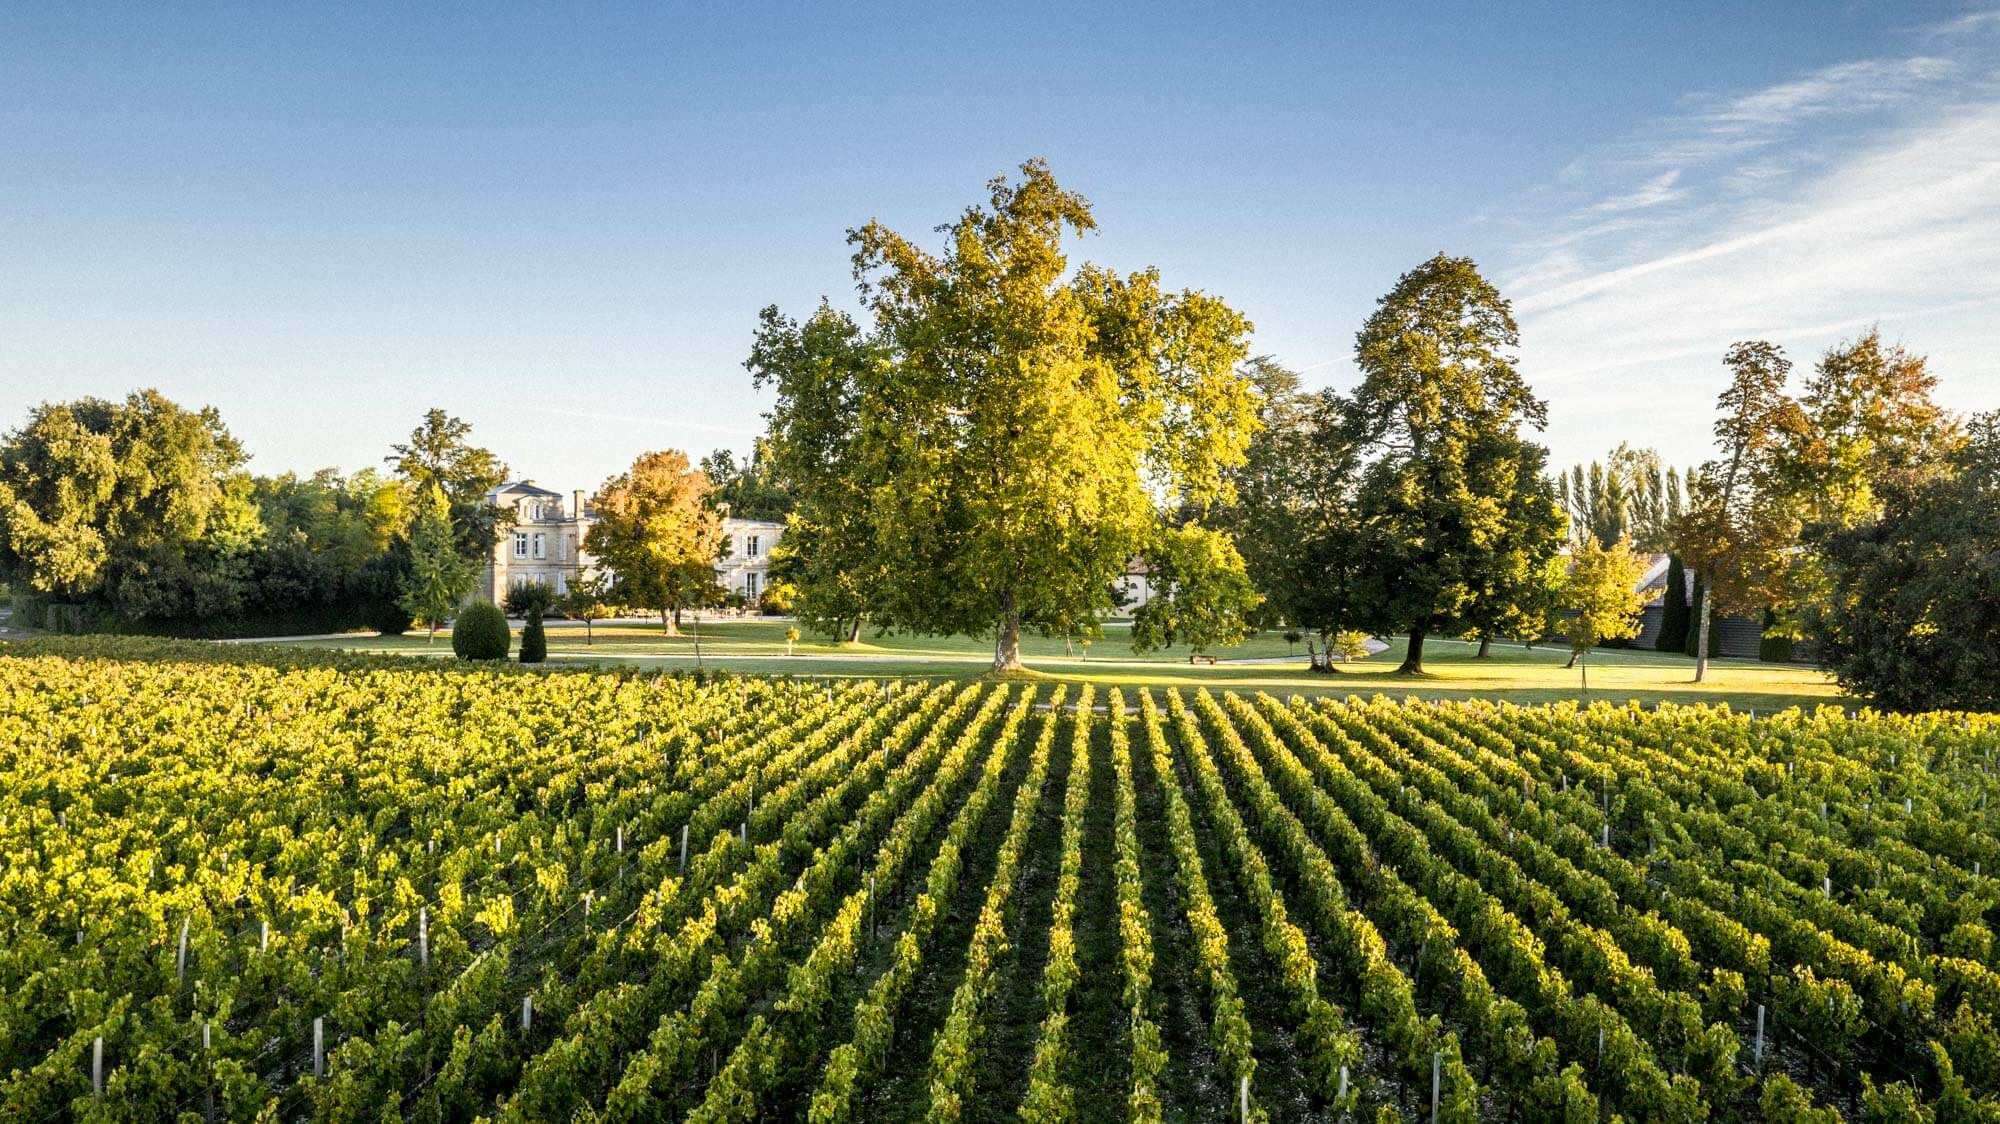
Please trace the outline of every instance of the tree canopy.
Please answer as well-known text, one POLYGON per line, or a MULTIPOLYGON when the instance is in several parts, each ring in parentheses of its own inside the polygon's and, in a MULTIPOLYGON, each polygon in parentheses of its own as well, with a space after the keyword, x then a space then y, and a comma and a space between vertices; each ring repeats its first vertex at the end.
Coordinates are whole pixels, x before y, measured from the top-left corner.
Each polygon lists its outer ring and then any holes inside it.
POLYGON ((1706 595, 1696 607, 1697 680, 1705 675, 1708 624, 1715 610, 1751 614, 1772 610, 1772 627, 1794 636, 1827 597, 1824 544, 1829 537, 1866 524, 1881 515, 1886 492, 1899 488, 1902 494, 1947 472, 1963 436, 1957 421, 1931 399, 1935 383, 1923 358, 1882 342, 1877 331, 1824 352, 1798 398, 1787 392, 1792 364, 1777 345, 1761 340, 1736 344, 1725 357, 1732 379, 1718 400, 1717 456, 1693 478, 1688 509, 1675 528, 1676 551, 1700 576, 1706 595))
POLYGON ((470 443, 471 424, 436 407, 428 411, 407 442, 393 445, 391 455, 384 459, 417 496, 434 487, 442 490, 449 504, 449 518, 460 555, 471 561, 484 561, 498 536, 501 512, 486 500, 489 492, 506 482, 507 466, 490 450, 470 443))
POLYGON ((1965 441, 1954 448, 1942 472, 1887 479, 1874 494, 1880 513, 1849 528, 1829 533, 1822 542, 1828 582, 1824 608, 1811 619, 1820 657, 1846 687, 1889 709, 1908 710, 1943 708, 1983 711, 2000 710, 2000 569, 1993 564, 2000 555, 2000 413, 1976 418, 1965 441))
POLYGON ((1196 525, 1166 528, 1156 537, 1147 558, 1151 597, 1133 613, 1133 645, 1140 651, 1184 645, 1197 655, 1217 647, 1239 643, 1246 635, 1260 599, 1244 570, 1243 561, 1229 535, 1196 525))
POLYGON ((749 520, 784 521, 793 508, 794 500, 790 493, 776 477, 768 450, 768 439, 759 438, 754 444, 750 457, 740 462, 730 449, 716 449, 700 461, 700 468, 713 487, 713 503, 732 517, 749 520))
POLYGON ((1638 449, 1621 442, 1605 461, 1574 465, 1557 479, 1558 496, 1568 517, 1571 542, 1580 543, 1587 537, 1606 547, 1629 537, 1636 551, 1670 552, 1674 526, 1685 506, 1681 472, 1677 468, 1665 465, 1653 449, 1638 449))
POLYGON ((708 479, 690 464, 685 454, 672 449, 642 454, 626 472, 604 483, 590 502, 597 518, 587 531, 585 548, 617 577, 615 600, 660 611, 663 629, 673 635, 682 611, 714 602, 720 595, 713 568, 724 546, 719 516, 711 504, 708 479))
POLYGON ((1785 510, 1787 498, 1780 473, 1783 444, 1806 424, 1796 403, 1784 393, 1792 363, 1777 345, 1755 339, 1733 345, 1725 356, 1731 381, 1718 398, 1714 437, 1719 456, 1703 465, 1692 480, 1688 507, 1675 531, 1677 554, 1701 576, 1693 626, 1698 682, 1705 676, 1714 611, 1752 612, 1781 601, 1786 549, 1795 541, 1795 521, 1785 510))
POLYGON ((1571 664, 1584 667, 1582 685, 1587 689, 1587 657, 1591 649, 1608 640, 1628 639, 1639 635, 1644 601, 1636 588, 1645 571, 1645 564, 1622 539, 1606 547, 1590 539, 1574 548, 1559 602, 1564 613, 1564 629, 1571 646, 1571 664))
POLYGON ((409 568, 398 604, 412 617, 425 625, 431 638, 471 591, 476 576, 470 563, 457 552, 449 502, 442 488, 434 483, 421 495, 408 537, 409 568))
MULTIPOLYGON (((1256 418, 1253 388, 1236 369, 1247 353, 1248 321, 1217 299, 1193 290, 1168 291, 1153 269, 1121 275, 1091 264, 1070 269, 1064 243, 1097 227, 1088 201, 1058 185, 1045 162, 1029 161, 1017 180, 991 180, 986 204, 969 207, 944 230, 944 247, 934 253, 877 221, 850 232, 856 278, 870 323, 866 329, 825 310, 808 325, 823 333, 819 348, 770 311, 750 368, 779 387, 773 422, 774 455, 786 463, 806 532, 865 547, 875 561, 854 605, 887 626, 922 632, 995 635, 995 668, 1017 667, 1022 628, 1058 633, 1094 630, 1096 614, 1113 608, 1111 586, 1132 557, 1147 552, 1167 525, 1162 513, 1200 510, 1229 495, 1224 471, 1241 463, 1256 418), (819 495, 853 495, 857 526, 834 526, 819 495), (835 454, 815 463, 803 452, 816 446, 835 454)), ((809 572, 799 580, 803 602, 812 603, 817 582, 809 572)))
POLYGON ((247 458, 212 407, 190 412, 153 390, 141 390, 118 402, 93 398, 36 407, 25 426, 0 440, 0 575, 57 601, 92 604, 133 620, 224 614, 238 610, 249 556, 264 534, 247 482, 238 471, 247 458))
POLYGON ((1401 671, 1421 672, 1424 639, 1436 631, 1494 628, 1517 608, 1516 601, 1560 545, 1565 523, 1543 471, 1546 453, 1520 435, 1522 427, 1542 428, 1547 413, 1516 368, 1517 330, 1509 304, 1468 259, 1439 255, 1404 274, 1358 333, 1355 357, 1364 377, 1347 404, 1348 435, 1366 459, 1355 500, 1358 552, 1364 563, 1353 584, 1355 622, 1379 631, 1408 631, 1410 644, 1401 671))
POLYGON ((864 618, 881 615, 888 591, 887 566, 877 547, 876 495, 889 479, 887 466, 863 425, 863 393, 879 381, 878 366, 886 360, 886 350, 848 316, 823 303, 803 324, 785 317, 774 306, 763 309, 747 366, 757 387, 776 390, 764 449, 769 459, 772 483, 791 497, 793 506, 785 535, 772 551, 772 579, 795 591, 792 611, 804 624, 833 636, 857 637, 864 618))
POLYGON ((1263 600, 1257 624, 1266 628, 1282 623, 1317 631, 1324 642, 1351 622, 1349 590, 1357 556, 1353 507, 1357 458, 1346 428, 1345 402, 1329 390, 1311 394, 1300 389, 1299 376, 1266 355, 1251 359, 1243 370, 1257 390, 1259 425, 1247 448, 1245 463, 1228 474, 1235 494, 1231 502, 1215 507, 1210 521, 1233 536, 1254 588, 1263 600))

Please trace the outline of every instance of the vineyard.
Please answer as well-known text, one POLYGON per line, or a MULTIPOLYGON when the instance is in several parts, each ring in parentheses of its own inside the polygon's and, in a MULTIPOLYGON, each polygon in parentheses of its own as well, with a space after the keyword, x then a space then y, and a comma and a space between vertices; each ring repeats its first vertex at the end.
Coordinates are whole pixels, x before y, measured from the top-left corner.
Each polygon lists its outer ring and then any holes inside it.
POLYGON ((353 661, 299 664, 43 656, 0 658, 0 1120, 1242 1120, 2000 1120, 2000 920, 1999 719, 1950 715, 1738 714, 1719 708, 1547 707, 1314 700, 1035 684, 791 680, 445 670, 353 661))

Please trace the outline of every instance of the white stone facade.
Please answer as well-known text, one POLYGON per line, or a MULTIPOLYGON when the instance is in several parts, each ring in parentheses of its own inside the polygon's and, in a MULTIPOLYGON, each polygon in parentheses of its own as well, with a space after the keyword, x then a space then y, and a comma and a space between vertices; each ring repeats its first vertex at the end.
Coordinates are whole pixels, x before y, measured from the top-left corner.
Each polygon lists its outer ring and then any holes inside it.
POLYGON ((582 491, 573 491, 567 504, 562 495, 525 480, 503 485, 488 493, 487 501, 501 510, 499 533, 483 576, 480 595, 498 602, 505 600, 508 590, 537 581, 548 585, 559 594, 567 591, 570 580, 592 566, 592 560, 583 547, 591 517, 582 491))
MULTIPOLYGON (((582 490, 571 491, 568 501, 559 493, 525 480, 502 485, 487 494, 487 501, 502 510, 500 532, 485 569, 478 595, 500 603, 510 589, 533 582, 546 583, 559 594, 567 591, 570 581, 596 565, 584 546, 592 515, 582 490)), ((722 529, 727 546, 716 566, 718 582, 726 592, 743 595, 753 606, 769 585, 769 555, 785 530, 783 522, 723 518, 722 529)))
POLYGON ((785 524, 781 522, 724 518, 723 531, 727 547, 716 566, 719 582, 725 591, 742 596, 753 607, 770 585, 769 568, 770 552, 784 534, 785 524))

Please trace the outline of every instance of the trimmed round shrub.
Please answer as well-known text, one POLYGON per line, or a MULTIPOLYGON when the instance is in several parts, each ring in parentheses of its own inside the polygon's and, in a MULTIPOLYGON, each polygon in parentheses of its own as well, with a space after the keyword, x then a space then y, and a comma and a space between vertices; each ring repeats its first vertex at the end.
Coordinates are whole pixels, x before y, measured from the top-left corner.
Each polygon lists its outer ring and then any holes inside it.
POLYGON ((452 644, 455 656, 468 660, 504 660, 508 656, 511 639, 506 618, 499 607, 488 601, 474 601, 461 610, 453 625, 452 644))
POLYGON ((522 634, 517 660, 524 665, 545 662, 547 654, 546 634, 541 611, 537 610, 530 613, 522 634))

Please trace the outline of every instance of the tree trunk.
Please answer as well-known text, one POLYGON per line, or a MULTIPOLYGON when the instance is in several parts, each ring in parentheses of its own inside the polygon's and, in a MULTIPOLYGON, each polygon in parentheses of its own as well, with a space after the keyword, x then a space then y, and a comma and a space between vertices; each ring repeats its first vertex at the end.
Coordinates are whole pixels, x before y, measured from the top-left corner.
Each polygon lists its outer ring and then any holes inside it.
POLYGON ((1001 612, 996 632, 996 642, 993 670, 1001 672, 1022 669, 1019 652, 1020 628, 1020 618, 1015 597, 1011 591, 1001 597, 1001 612))
POLYGON ((678 624, 679 610, 661 609, 661 616, 663 632, 666 636, 675 637, 679 635, 678 624))
POLYGON ((434 641, 435 636, 438 627, 435 619, 428 622, 427 643, 429 647, 434 641))
POLYGON ((587 646, 594 646, 594 641, 593 622, 591 618, 585 617, 586 629, 586 638, 587 646))
POLYGON ((857 614, 849 626, 847 639, 847 643, 859 643, 863 620, 861 614, 857 614))
POLYGON ((1704 681, 1708 663, 1709 639, 1712 614, 1712 598, 1709 589, 1704 586, 1700 607, 1696 656, 1696 667, 1694 681, 1698 683, 1704 681))
POLYGON ((1420 622, 1412 626, 1409 634, 1406 657, 1397 670, 1399 674, 1422 674, 1422 661, 1423 647, 1429 628, 1428 622, 1420 622))
POLYGON ((1587 659, 1582 659, 1577 661, 1580 672, 1582 691, 1587 693, 1588 689, 1587 659))
POLYGON ((1573 650, 1571 656, 1564 666, 1565 671, 1566 670, 1576 667, 1578 662, 1579 653, 1573 650))
POLYGON ((1492 636, 1490 632, 1482 632, 1479 637, 1479 645, 1475 657, 1477 659, 1485 659, 1489 657, 1492 636))

